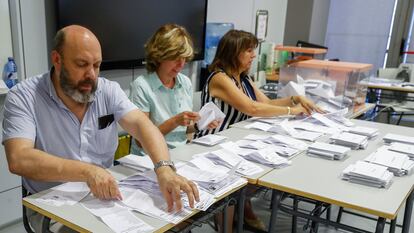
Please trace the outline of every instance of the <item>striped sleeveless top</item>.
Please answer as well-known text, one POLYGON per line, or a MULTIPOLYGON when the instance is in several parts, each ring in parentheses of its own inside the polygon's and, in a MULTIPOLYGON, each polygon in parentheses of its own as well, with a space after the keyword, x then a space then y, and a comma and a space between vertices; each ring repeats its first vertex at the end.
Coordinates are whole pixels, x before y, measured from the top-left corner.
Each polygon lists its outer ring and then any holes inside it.
MULTIPOLYGON (((214 75, 225 71, 219 70, 220 71, 215 71, 210 74, 202 91, 201 98, 201 106, 204 106, 207 102, 212 102, 217 105, 226 116, 225 117, 222 123, 218 128, 209 130, 209 129, 202 130, 194 134, 194 138, 198 138, 204 136, 208 134, 213 134, 221 131, 225 129, 229 128, 229 126, 235 123, 245 120, 249 118, 249 116, 237 110, 227 103, 218 98, 211 96, 209 90, 209 83, 214 75)), ((247 75, 243 76, 245 77, 241 77, 240 81, 244 93, 252 100, 256 101, 256 96, 253 87, 249 81, 250 77, 247 75)), ((229 76, 235 85, 238 86, 236 79, 231 76, 229 76)))

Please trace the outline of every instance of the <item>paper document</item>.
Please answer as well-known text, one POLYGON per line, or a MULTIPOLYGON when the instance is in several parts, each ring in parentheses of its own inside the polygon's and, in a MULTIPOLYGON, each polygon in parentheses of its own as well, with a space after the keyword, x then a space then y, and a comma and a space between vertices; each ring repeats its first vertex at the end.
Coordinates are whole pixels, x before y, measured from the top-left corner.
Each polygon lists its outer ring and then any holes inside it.
POLYGON ((36 201, 47 204, 55 206, 69 205, 73 205, 75 204, 87 196, 90 192, 89 188, 85 182, 68 182, 52 188, 49 192, 36 199, 36 201))
POLYGON ((142 220, 140 219, 128 210, 125 210, 125 211, 109 214, 101 217, 102 221, 114 231, 114 232, 119 233, 127 233, 148 232, 152 232, 154 228, 149 225, 142 220))
POLYGON ((153 169, 154 167, 153 163, 149 156, 147 155, 143 156, 133 155, 135 154, 130 154, 128 155, 123 157, 117 160, 121 163, 120 164, 140 171, 144 171, 146 170, 153 169))
POLYGON ((226 140, 227 138, 227 137, 219 135, 213 134, 208 134, 208 135, 192 140, 193 143, 195 143, 207 146, 213 146, 218 144, 226 140))
POLYGON ((222 122, 224 120, 225 116, 225 114, 212 102, 208 102, 201 108, 199 112, 200 118, 198 122, 197 122, 199 130, 203 130, 207 128, 208 124, 215 120, 222 122))

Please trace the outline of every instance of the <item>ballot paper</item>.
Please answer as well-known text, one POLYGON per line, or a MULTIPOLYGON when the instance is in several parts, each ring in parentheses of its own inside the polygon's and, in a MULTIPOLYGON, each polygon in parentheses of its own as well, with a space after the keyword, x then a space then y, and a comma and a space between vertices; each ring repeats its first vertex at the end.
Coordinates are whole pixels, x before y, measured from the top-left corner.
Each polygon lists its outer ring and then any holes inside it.
POLYGON ((68 182, 63 184, 62 184, 55 187, 51 188, 49 192, 36 199, 36 201, 46 204, 56 206, 69 205, 73 205, 77 203, 84 198, 91 192, 88 186, 85 182, 68 182))
POLYGON ((314 112, 311 116, 313 118, 325 125, 331 128, 337 129, 340 130, 345 130, 346 128, 346 127, 329 119, 329 118, 319 113, 314 112))
POLYGON ((342 173, 341 176, 342 179, 350 181, 350 182, 380 188, 388 188, 392 183, 393 174, 387 170, 387 167, 367 162, 362 161, 358 161, 354 164, 352 164, 345 168, 342 173))
POLYGON ((308 145, 308 144, 300 140, 295 139, 291 137, 283 135, 279 135, 275 134, 277 135, 268 136, 264 141, 272 144, 281 145, 285 145, 289 147, 297 149, 302 151, 307 149, 308 145))
POLYGON ((316 142, 310 145, 309 145, 308 149, 307 154, 311 156, 316 157, 324 158, 332 160, 340 160, 344 158, 348 153, 350 150, 350 148, 342 146, 329 144, 327 143, 320 142, 316 142))
POLYGON ((200 118, 198 122, 197 123, 199 129, 202 130, 206 129, 208 125, 209 124, 213 121, 216 120, 221 122, 224 120, 225 116, 225 114, 212 102, 208 102, 201 108, 199 112, 200 118))
POLYGON ((212 151, 205 154, 205 156, 214 162, 227 167, 231 169, 237 165, 238 165, 238 168, 236 169, 236 173, 247 176, 256 174, 262 172, 263 170, 261 167, 253 163, 246 160, 233 151, 225 149, 219 149, 221 150, 212 151))
POLYGON ((324 134, 331 134, 338 133, 338 130, 335 130, 329 127, 321 125, 311 123, 302 121, 295 121, 292 125, 295 129, 299 129, 312 132, 316 132, 324 134))
POLYGON ((414 145, 414 137, 410 136, 398 135, 400 134, 387 133, 383 138, 384 142, 387 143, 398 142, 407 144, 414 145))
POLYGON ((390 144, 389 150, 394 151, 401 153, 407 154, 411 159, 414 159, 414 145, 406 144, 404 143, 394 142, 390 144))
POLYGON ((374 152, 369 155, 369 156, 364 159, 364 161, 377 164, 379 165, 386 166, 391 173, 392 171, 395 176, 401 176, 413 174, 412 173, 414 165, 414 161, 410 160, 408 156, 405 154, 392 151, 389 150, 389 146, 383 146, 379 148, 374 152))
POLYGON ((215 197, 218 197, 231 190, 238 187, 246 182, 246 180, 235 175, 235 171, 237 167, 232 168, 226 173, 218 173, 214 172, 214 165, 212 170, 200 170, 198 166, 200 162, 204 162, 198 158, 201 158, 199 157, 193 159, 187 164, 179 168, 178 168, 177 172, 181 175, 197 183, 200 188, 211 194, 215 197))
POLYGON ((154 167, 153 163, 149 156, 145 155, 146 156, 140 156, 132 154, 129 154, 117 160, 122 165, 140 171, 145 171, 151 169, 155 168, 154 167))
POLYGON ((278 155, 277 151, 278 147, 271 145, 265 148, 257 150, 255 149, 245 149, 241 148, 235 143, 231 142, 220 144, 220 146, 227 150, 234 152, 246 159, 263 165, 275 168, 281 168, 290 165, 292 162, 285 158, 278 155))
POLYGON ((195 143, 207 146, 213 146, 218 144, 226 140, 227 138, 227 137, 215 134, 208 134, 208 135, 192 140, 193 143, 195 143))
POLYGON ((357 134, 365 136, 367 136, 369 139, 374 138, 377 136, 378 136, 379 132, 378 129, 374 128, 358 126, 354 126, 356 127, 352 127, 348 128, 348 132, 351 133, 357 134))
POLYGON ((295 116, 293 115, 281 115, 283 116, 266 117, 251 117, 248 121, 257 122, 268 123, 266 124, 276 125, 283 121, 284 120, 288 118, 292 118, 295 116))
POLYGON ((295 122, 290 123, 288 120, 285 120, 280 123, 280 126, 284 132, 294 138, 309 141, 315 141, 323 135, 322 133, 316 132, 305 131, 299 130, 301 131, 296 130, 294 127, 295 122))
POLYGON ((80 204, 86 209, 94 215, 98 217, 109 227, 115 232, 121 232, 119 233, 129 232, 133 233, 138 232, 149 232, 154 229, 149 225, 133 214, 128 207, 124 206, 121 201, 102 200, 92 197, 84 199, 80 204))
POLYGON ((349 147, 355 150, 358 149, 364 149, 367 147, 368 143, 368 137, 362 135, 354 134, 346 132, 341 132, 343 133, 336 134, 331 136, 330 138, 331 142, 335 144, 349 147))
POLYGON ((283 97, 294 96, 298 95, 305 96, 305 88, 303 84, 299 84, 295 82, 291 81, 290 81, 279 91, 278 96, 283 97))

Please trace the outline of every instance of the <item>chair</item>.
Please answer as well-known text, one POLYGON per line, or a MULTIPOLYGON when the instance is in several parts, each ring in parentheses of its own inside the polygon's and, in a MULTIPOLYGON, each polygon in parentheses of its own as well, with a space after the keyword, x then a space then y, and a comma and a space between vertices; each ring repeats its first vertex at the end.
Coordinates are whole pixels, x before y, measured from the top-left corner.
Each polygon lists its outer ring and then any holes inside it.
MULTIPOLYGON (((25 229, 27 233, 34 233, 34 232, 31 228, 30 223, 29 225, 29 220, 26 213, 27 213, 27 210, 25 206, 23 204, 22 206, 22 212, 23 224, 25 229)), ((52 233, 49 229, 49 227, 51 219, 47 217, 44 217, 42 224, 42 232, 45 233, 52 233)), ((26 196, 30 195, 30 194, 24 186, 22 184, 22 198, 26 197, 26 196)))

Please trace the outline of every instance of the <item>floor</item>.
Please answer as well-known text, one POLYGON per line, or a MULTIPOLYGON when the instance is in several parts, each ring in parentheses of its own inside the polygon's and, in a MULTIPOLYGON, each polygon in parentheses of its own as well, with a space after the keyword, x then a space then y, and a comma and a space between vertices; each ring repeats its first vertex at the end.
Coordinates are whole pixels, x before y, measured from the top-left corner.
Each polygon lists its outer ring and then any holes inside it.
MULTIPOLYGON (((270 216, 270 211, 269 207, 270 201, 270 192, 262 192, 252 199, 253 205, 258 216, 268 225, 270 216)), ((375 230, 376 222, 371 220, 344 213, 341 222, 372 232, 375 230)), ((284 233, 291 232, 291 216, 284 213, 278 213, 278 219, 276 224, 278 233, 284 233)), ((22 223, 18 222, 6 228, 0 229, 0 233, 24 233, 25 231, 22 223)), ((192 233, 211 233, 215 232, 211 225, 211 224, 204 224, 200 227, 197 227, 192 230, 192 233)), ((332 227, 327 227, 323 225, 320 225, 318 233, 336 233, 347 232, 342 230, 337 230, 332 227)), ((297 232, 310 232, 309 228, 306 229, 307 221, 303 219, 298 219, 297 232)), ((301 202, 299 208, 308 209, 312 209, 313 206, 309 204, 301 202)), ((331 211, 332 215, 331 219, 335 219, 338 211, 338 207, 333 207, 331 211)), ((397 224, 402 224, 402 218, 404 209, 403 207, 399 214, 400 218, 397 220, 397 224)), ((412 220, 410 233, 414 233, 414 220, 412 220)), ((290 205, 291 199, 287 199, 283 202, 290 205)), ((388 224, 383 232, 389 232, 389 228, 388 224)), ((396 232, 397 233, 401 232, 401 228, 397 227, 396 232)), ((254 231, 245 230, 244 232, 249 233, 254 231)))

